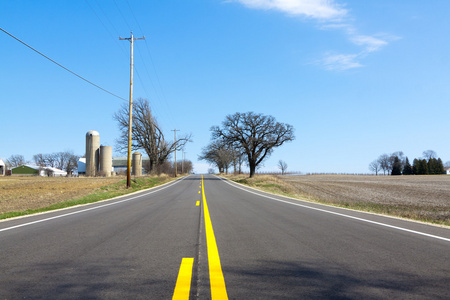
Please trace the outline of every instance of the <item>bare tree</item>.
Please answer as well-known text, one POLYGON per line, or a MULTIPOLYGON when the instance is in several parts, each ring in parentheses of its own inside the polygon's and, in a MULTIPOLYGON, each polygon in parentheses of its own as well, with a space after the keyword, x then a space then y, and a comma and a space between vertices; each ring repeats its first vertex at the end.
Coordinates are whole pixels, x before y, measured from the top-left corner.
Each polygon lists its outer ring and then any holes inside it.
POLYGON ((435 158, 436 160, 437 156, 437 153, 433 150, 427 150, 422 153, 422 154, 424 158, 428 161, 430 161, 430 159, 435 158))
POLYGON ((376 175, 378 175, 378 173, 381 169, 380 163, 379 160, 376 160, 372 161, 369 165, 369 170, 373 172, 375 172, 376 175))
MULTIPOLYGON (((191 141, 192 135, 185 135, 173 142, 166 141, 161 128, 152 114, 148 100, 139 97, 133 104, 132 139, 131 150, 144 150, 150 159, 149 172, 155 170, 155 166, 164 163, 174 151, 182 149, 186 143, 191 141)), ((118 123, 120 132, 120 136, 116 142, 116 148, 120 151, 125 151, 128 147, 128 124, 129 120, 128 105, 124 104, 119 111, 115 113, 113 117, 118 123)))
POLYGON ((211 129, 214 138, 218 138, 223 139, 225 143, 234 148, 242 151, 247 155, 248 163, 250 170, 250 178, 254 175, 257 167, 262 163, 265 158, 269 157, 275 148, 280 146, 285 143, 295 139, 294 133, 294 129, 292 125, 276 122, 275 118, 271 116, 267 116, 260 114, 256 114, 251 111, 246 113, 236 113, 233 115, 228 115, 222 123, 222 127, 214 126, 211 129))
POLYGON ((71 175, 74 170, 76 170, 78 162, 79 156, 75 155, 74 155, 72 151, 66 151, 62 152, 59 152, 55 153, 48 157, 50 157, 55 158, 56 166, 58 169, 66 171, 68 175, 71 175))
POLYGON ((388 176, 391 168, 390 165, 390 156, 386 154, 383 154, 379 156, 378 160, 377 160, 381 169, 382 170, 383 170, 384 175, 386 175, 386 171, 388 172, 388 176))
POLYGON ((278 163, 278 168, 281 170, 282 174, 283 175, 284 175, 286 171, 288 166, 287 163, 282 160, 279 160, 278 163))
POLYGON ((6 164, 7 164, 9 168, 14 168, 19 166, 24 165, 28 163, 25 159, 23 155, 12 155, 7 159, 6 164))
POLYGON ((232 162, 235 174, 241 174, 242 172, 242 164, 244 163, 245 157, 246 156, 245 153, 238 149, 233 149, 233 162, 232 162))
POLYGON ((219 170, 219 173, 224 173, 224 172, 228 173, 228 170, 234 159, 234 149, 229 146, 221 139, 217 139, 212 141, 209 145, 203 148, 200 156, 199 154, 199 160, 204 160, 208 162, 213 165, 216 165, 219 170))
POLYGON ((58 153, 52 153, 50 154, 45 154, 44 156, 45 162, 47 167, 51 167, 56 168, 58 167, 58 163, 59 159, 58 153))
POLYGON ((37 155, 33 155, 33 160, 37 166, 44 167, 46 166, 46 162, 45 155, 43 154, 35 154, 37 155))

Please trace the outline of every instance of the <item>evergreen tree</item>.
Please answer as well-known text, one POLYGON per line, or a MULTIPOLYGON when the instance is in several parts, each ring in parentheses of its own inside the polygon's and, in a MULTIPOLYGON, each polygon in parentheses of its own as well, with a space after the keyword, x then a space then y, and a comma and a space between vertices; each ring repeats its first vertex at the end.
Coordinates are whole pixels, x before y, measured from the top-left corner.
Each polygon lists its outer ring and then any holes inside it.
POLYGON ((445 171, 443 163, 441 159, 442 158, 438 158, 437 165, 437 169, 438 173, 436 174, 445 174, 445 171))
POLYGON ((413 170, 411 165, 410 165, 408 157, 406 157, 405 162, 405 164, 403 168, 403 175, 411 175, 413 174, 413 170))
POLYGON ((445 173, 445 172, 442 161, 440 158, 436 159, 437 158, 430 158, 428 161, 428 173, 433 175, 437 175, 445 173))
POLYGON ((428 175, 429 173, 428 167, 428 163, 427 163, 426 159, 421 159, 423 160, 418 160, 417 174, 420 175, 428 175))
POLYGON ((416 159, 414 159, 412 169, 412 174, 417 175, 418 175, 418 171, 419 161, 416 157, 416 159))
POLYGON ((398 156, 396 156, 393 158, 393 162, 391 175, 401 175, 401 162, 398 156))

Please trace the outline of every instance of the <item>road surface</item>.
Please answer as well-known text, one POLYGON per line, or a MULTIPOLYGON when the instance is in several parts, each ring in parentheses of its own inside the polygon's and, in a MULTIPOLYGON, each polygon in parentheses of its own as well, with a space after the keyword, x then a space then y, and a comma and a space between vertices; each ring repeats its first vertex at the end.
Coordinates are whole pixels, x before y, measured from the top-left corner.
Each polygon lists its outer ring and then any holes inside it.
POLYGON ((166 185, 120 198, 58 211, 0 222, 0 299, 184 299, 310 299, 450 299, 450 229, 309 203, 267 194, 226 181, 212 175, 192 175, 166 185))

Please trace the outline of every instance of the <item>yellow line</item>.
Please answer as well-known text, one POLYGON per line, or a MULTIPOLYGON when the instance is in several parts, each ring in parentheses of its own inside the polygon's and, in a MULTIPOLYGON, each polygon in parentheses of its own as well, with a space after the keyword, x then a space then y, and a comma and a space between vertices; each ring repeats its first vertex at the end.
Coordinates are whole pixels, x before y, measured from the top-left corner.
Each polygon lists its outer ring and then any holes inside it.
POLYGON ((193 266, 194 258, 183 258, 181 264, 174 293, 172 299, 189 299, 190 288, 191 286, 192 270, 193 266))
POLYGON ((202 174, 202 185, 203 205, 205 220, 205 226, 207 245, 208 258, 209 268, 209 272, 211 292, 211 299, 228 299, 225 283, 221 266, 219 254, 211 221, 204 191, 203 176, 202 174))
POLYGON ((196 206, 199 206, 200 205, 200 201, 197 201, 196 204, 196 206))

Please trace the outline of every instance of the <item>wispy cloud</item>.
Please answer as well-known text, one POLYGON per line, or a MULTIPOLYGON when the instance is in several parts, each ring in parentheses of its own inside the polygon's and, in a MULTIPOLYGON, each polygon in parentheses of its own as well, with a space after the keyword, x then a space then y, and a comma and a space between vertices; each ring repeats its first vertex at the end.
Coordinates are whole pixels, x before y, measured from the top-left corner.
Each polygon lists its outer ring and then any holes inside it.
POLYGON ((290 15, 303 16, 321 20, 333 20, 342 18, 347 14, 347 10, 337 4, 332 0, 237 0, 234 2, 239 2, 250 8, 256 9, 273 10, 278 10, 290 14, 290 15))
POLYGON ((330 70, 338 70, 340 71, 355 68, 363 67, 363 65, 358 62, 359 58, 359 54, 344 54, 326 53, 323 58, 318 61, 318 64, 322 65, 325 69, 330 70))
POLYGON ((354 36, 350 36, 350 40, 356 45, 364 47, 367 52, 372 52, 380 50, 382 47, 387 45, 388 43, 387 41, 373 36, 361 35, 352 35, 354 36))
POLYGON ((276 10, 292 16, 306 17, 320 22, 319 29, 324 30, 336 30, 343 31, 351 43, 359 47, 360 50, 352 54, 340 54, 332 52, 325 53, 322 58, 315 62, 328 70, 344 70, 363 67, 360 61, 370 53, 378 51, 387 46, 390 42, 400 38, 390 35, 383 34, 367 35, 358 33, 358 30, 353 26, 349 16, 349 12, 344 4, 339 4, 333 0, 230 0, 226 2, 237 2, 242 4, 251 9, 276 10))

